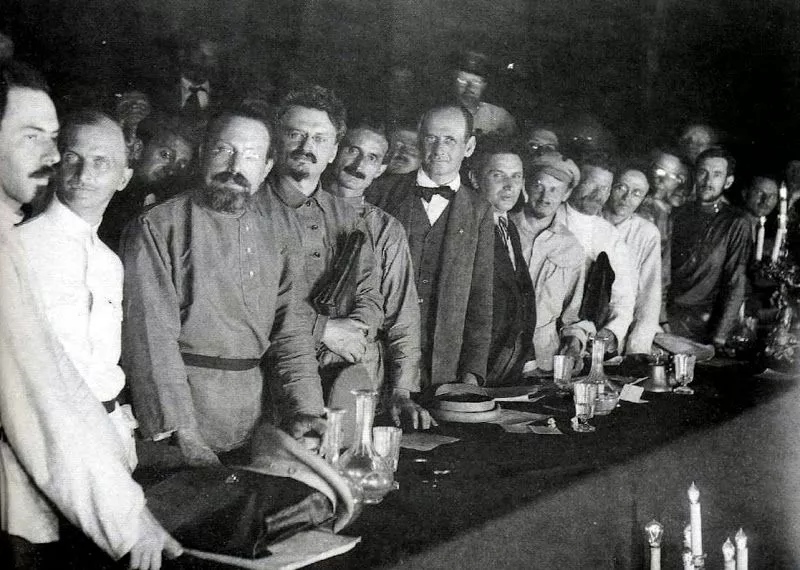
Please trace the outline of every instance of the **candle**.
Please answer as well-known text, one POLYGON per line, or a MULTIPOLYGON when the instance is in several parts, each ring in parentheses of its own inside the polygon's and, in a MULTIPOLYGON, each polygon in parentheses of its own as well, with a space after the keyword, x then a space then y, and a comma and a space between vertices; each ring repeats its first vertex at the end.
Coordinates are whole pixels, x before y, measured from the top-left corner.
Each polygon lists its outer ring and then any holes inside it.
POLYGON ((765 225, 766 217, 762 215, 759 219, 759 226, 757 232, 757 237, 755 257, 755 261, 761 261, 763 256, 764 241, 765 233, 765 225))
POLYGON ((653 520, 645 526, 645 530, 650 548, 650 570, 661 570, 661 541, 663 534, 663 526, 658 522, 653 520))
POLYGON ((736 545, 736 561, 735 570, 747 570, 748 566, 748 557, 747 538, 741 527, 734 537, 736 545))
POLYGON ((734 560, 735 548, 729 537, 728 537, 722 547, 722 551, 724 560, 724 570, 735 570, 735 562, 734 560))
POLYGON ((683 548, 686 550, 691 550, 691 525, 687 524, 684 529, 683 536, 683 548))
POLYGON ((695 568, 692 554, 690 550, 684 550, 682 555, 683 569, 686 570, 694 570, 695 568))
POLYGON ((691 547, 692 556, 701 557, 703 553, 702 546, 702 534, 701 509, 699 501, 699 491, 693 481, 688 491, 688 495, 690 502, 691 547))
POLYGON ((780 206, 779 215, 785 217, 787 214, 787 210, 788 206, 787 201, 787 188, 785 183, 782 183, 780 187, 779 192, 780 206))
POLYGON ((772 262, 774 263, 778 261, 782 244, 783 236, 786 230, 779 227, 776 234, 771 257, 772 262))

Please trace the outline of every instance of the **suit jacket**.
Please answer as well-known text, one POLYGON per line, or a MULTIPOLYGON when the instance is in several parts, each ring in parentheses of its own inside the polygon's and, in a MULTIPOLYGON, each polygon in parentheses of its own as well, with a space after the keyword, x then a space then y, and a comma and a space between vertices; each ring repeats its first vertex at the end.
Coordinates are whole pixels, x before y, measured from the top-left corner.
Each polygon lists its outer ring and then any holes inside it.
MULTIPOLYGON (((486 366, 491 340, 493 306, 494 224, 491 206, 471 187, 462 185, 448 206, 450 210, 441 259, 436 308, 436 327, 433 333, 433 350, 431 369, 426 375, 436 384, 453 382, 464 373, 469 372, 486 379, 486 366)), ((421 199, 415 194, 416 172, 403 175, 388 176, 375 182, 366 196, 368 200, 399 220, 407 230, 411 222, 413 209, 421 199)))
POLYGON ((492 338, 489 361, 493 361, 504 347, 514 344, 518 335, 522 334, 523 349, 530 348, 536 321, 533 285, 523 255, 518 230, 509 218, 508 231, 515 259, 516 270, 512 264, 505 245, 498 229, 495 230, 494 248, 495 264, 494 273, 492 338))

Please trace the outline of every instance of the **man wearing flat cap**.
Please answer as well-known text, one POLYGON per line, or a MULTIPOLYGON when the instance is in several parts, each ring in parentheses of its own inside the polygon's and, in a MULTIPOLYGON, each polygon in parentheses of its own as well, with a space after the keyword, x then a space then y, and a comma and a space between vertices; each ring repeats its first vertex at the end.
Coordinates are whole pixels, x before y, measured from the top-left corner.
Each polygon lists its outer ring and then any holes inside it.
POLYGON ((541 371, 552 371, 554 354, 566 354, 572 356, 576 364, 580 362, 580 356, 587 337, 587 331, 578 324, 586 274, 583 249, 576 238, 556 217, 556 213, 580 179, 580 171, 574 162, 556 153, 548 153, 535 158, 528 158, 524 164, 526 199, 522 211, 509 215, 519 230, 523 257, 527 265, 535 293, 536 319, 533 341, 537 366, 541 371))
POLYGON ((471 51, 466 51, 459 56, 453 68, 453 87, 457 102, 467 108, 473 116, 474 132, 476 136, 494 133, 505 135, 512 135, 516 133, 517 127, 516 122, 512 115, 503 108, 480 100, 487 87, 490 73, 490 62, 487 55, 479 52, 471 51))

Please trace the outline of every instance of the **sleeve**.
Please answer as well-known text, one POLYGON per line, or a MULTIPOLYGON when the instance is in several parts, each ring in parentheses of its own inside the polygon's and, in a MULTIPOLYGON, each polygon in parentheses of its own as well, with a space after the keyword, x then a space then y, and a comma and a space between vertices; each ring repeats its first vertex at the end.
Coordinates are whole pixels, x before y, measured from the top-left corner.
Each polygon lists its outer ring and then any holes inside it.
MULTIPOLYGON (((361 250, 359 261, 359 274, 355 304, 354 308, 350 315, 351 318, 369 326, 369 337, 374 338, 383 322, 383 298, 380 291, 380 275, 372 240, 366 239, 361 250)), ((362 231, 366 236, 370 235, 369 230, 360 218, 354 229, 362 231)))
POLYGON ((31 292, 22 255, 13 255, 5 248, 8 244, 0 243, 0 346, 0 420, 13 454, 36 486, 68 520, 79 528, 110 556, 119 558, 128 553, 139 537, 139 521, 145 505, 142 489, 131 478, 123 447, 107 415, 67 356, 47 323, 39 303, 31 292))
POLYGON ((720 281, 721 286, 719 303, 720 311, 719 321, 714 329, 714 340, 721 341, 727 337, 736 322, 741 305, 744 301, 747 284, 746 268, 751 254, 751 237, 750 230, 746 221, 742 219, 736 219, 732 225, 729 235, 725 260, 720 281))
POLYGON ((662 244, 662 267, 661 308, 659 323, 668 323, 667 304, 668 294, 671 283, 671 250, 673 221, 670 216, 667 221, 667 232, 666 239, 662 239, 661 246, 662 244))
POLYGON ((181 325, 178 295, 172 280, 173 267, 167 244, 156 227, 145 218, 138 218, 128 226, 122 241, 122 254, 125 270, 123 310, 123 367, 128 378, 140 427, 146 437, 158 437, 178 429, 193 429, 198 427, 186 371, 179 348, 181 325))
POLYGON ((289 417, 295 414, 322 415, 324 408, 322 385, 318 373, 318 368, 313 339, 301 312, 301 300, 298 295, 304 289, 296 286, 297 279, 302 279, 300 260, 290 255, 283 255, 284 261, 277 294, 276 313, 271 336, 270 357, 278 381, 282 387, 280 398, 283 412, 289 417))
POLYGON ((587 270, 585 263, 579 263, 572 267, 566 267, 561 270, 565 273, 564 280, 567 285, 564 297, 564 303, 560 319, 561 330, 560 334, 561 338, 571 336, 577 338, 583 348, 585 347, 588 336, 596 332, 594 323, 587 321, 582 321, 578 318, 582 302, 587 270))
POLYGON ((650 353, 653 339, 659 327, 659 318, 661 311, 661 259, 660 236, 656 230, 644 242, 643 247, 645 254, 638 272, 638 290, 633 321, 626 345, 626 353, 650 353))
POLYGON ((615 277, 612 287, 609 308, 609 320, 601 328, 606 328, 615 334, 619 348, 625 347, 625 339, 629 328, 632 323, 638 282, 638 277, 631 263, 632 257, 629 249, 616 233, 611 242, 607 252, 615 277))
POLYGON ((478 236, 472 272, 462 345, 457 373, 459 377, 466 373, 472 373, 482 380, 486 378, 486 369, 491 340, 493 309, 494 232, 494 222, 490 206, 487 204, 479 224, 478 236))

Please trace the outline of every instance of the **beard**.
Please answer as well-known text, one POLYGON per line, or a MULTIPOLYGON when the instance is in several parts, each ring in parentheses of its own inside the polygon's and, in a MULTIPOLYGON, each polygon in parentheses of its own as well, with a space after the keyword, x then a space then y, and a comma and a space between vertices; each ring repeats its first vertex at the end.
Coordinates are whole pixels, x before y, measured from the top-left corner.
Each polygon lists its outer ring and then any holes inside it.
POLYGON ((199 203, 214 211, 230 214, 238 214, 244 212, 252 202, 251 185, 244 176, 239 173, 222 172, 214 176, 210 183, 198 190, 197 199, 199 203), (225 185, 229 182, 233 182, 239 185, 242 189, 235 189, 225 185))

